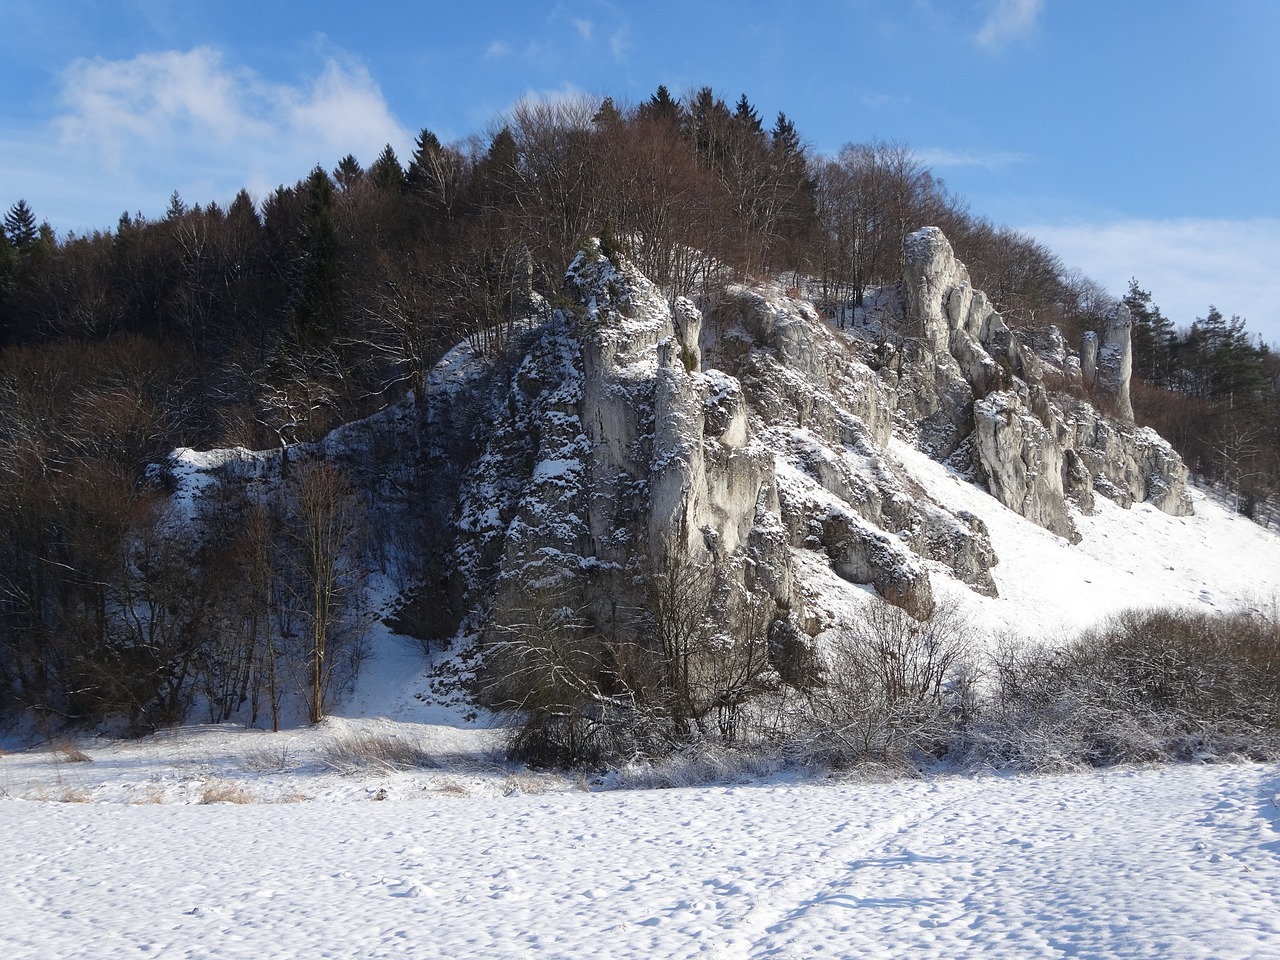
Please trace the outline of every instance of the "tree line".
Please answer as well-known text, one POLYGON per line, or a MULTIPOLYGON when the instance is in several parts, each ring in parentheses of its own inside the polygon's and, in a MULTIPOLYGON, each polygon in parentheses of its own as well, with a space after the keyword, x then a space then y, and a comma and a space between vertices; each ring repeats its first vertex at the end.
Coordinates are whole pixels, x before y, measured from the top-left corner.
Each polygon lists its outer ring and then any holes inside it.
POLYGON ((1195 474, 1222 487, 1237 511, 1258 520, 1274 522, 1280 491, 1280 358, 1261 340, 1253 336, 1240 316, 1226 317, 1214 306, 1185 329, 1178 330, 1134 279, 1122 301, 1130 308, 1132 324, 1135 415, 1155 428, 1175 445, 1195 474))
MULTIPOLYGON (((142 618, 138 591, 163 583, 173 567, 137 554, 139 544, 164 541, 166 489, 149 468, 177 446, 290 449, 415 390, 445 351, 464 337, 485 351, 503 351, 537 293, 554 303, 563 270, 585 237, 594 235, 621 250, 669 294, 699 296, 727 280, 782 276, 813 290, 826 308, 861 304, 864 291, 900 279, 905 234, 928 224, 941 226, 981 287, 1015 326, 1061 325, 1069 336, 1101 325, 1110 306, 1106 292, 1030 237, 975 216, 905 145, 876 140, 848 145, 833 157, 813 153, 785 112, 768 122, 744 94, 731 104, 707 86, 677 98, 663 86, 636 106, 588 98, 518 104, 486 133, 449 145, 424 128, 404 162, 389 145, 367 168, 350 155, 256 201, 242 190, 228 203, 189 204, 175 192, 162 218, 125 213, 113 228, 59 238, 22 199, 11 205, 0 229, 0 661, 0 694, 9 706, 32 706, 77 719, 125 710, 140 724, 215 700, 213 676, 236 675, 234 712, 267 697, 277 652, 305 665, 302 623, 325 619, 303 545, 279 540, 272 583, 312 583, 267 606, 294 617, 285 627, 241 631, 245 646, 220 653, 205 614, 171 612, 203 595, 188 583, 142 618), (123 688, 112 676, 148 677, 123 688), (146 650, 146 670, 130 663, 146 650)), ((1276 364, 1236 324, 1213 314, 1184 335, 1153 330, 1134 299, 1136 368, 1147 386, 1137 407, 1203 470, 1245 488, 1273 496, 1276 468, 1276 364), (1229 457, 1223 417, 1241 426, 1229 457)), ((233 550, 224 589, 221 609, 248 609, 263 598, 233 550)), ((389 564, 354 536, 343 547, 341 564, 389 564)), ((400 550, 396 563, 412 566, 430 544, 400 550)), ((246 517, 263 504, 223 504, 227 517, 246 517)), ((277 517, 301 510, 296 496, 271 507, 277 517)), ((187 564, 215 563, 208 551, 187 564)))

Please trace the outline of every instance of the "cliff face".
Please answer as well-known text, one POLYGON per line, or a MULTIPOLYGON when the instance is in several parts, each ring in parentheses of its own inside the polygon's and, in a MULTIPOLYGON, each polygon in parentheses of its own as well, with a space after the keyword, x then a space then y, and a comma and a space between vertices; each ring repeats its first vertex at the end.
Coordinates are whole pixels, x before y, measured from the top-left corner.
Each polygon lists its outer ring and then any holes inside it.
MULTIPOLYGON (((1129 354, 1126 317, 1118 316, 1102 338, 1076 355, 1054 329, 1027 335, 1011 331, 968 277, 941 233, 929 228, 910 237, 901 299, 907 336, 895 341, 837 329, 808 304, 771 287, 730 286, 698 306, 683 298, 670 302, 627 262, 592 243, 571 264, 555 309, 541 300, 502 355, 481 356, 462 343, 437 366, 417 401, 343 430, 292 457, 333 457, 379 502, 381 485, 416 491, 428 508, 404 511, 424 526, 403 533, 432 544, 434 572, 421 599, 436 635, 488 635, 549 609, 565 611, 604 643, 644 641, 667 592, 709 570, 715 585, 703 598, 711 617, 724 610, 724 643, 739 635, 728 611, 750 609, 756 635, 767 635, 771 651, 799 649, 834 622, 819 579, 833 575, 866 588, 921 619, 933 613, 939 577, 994 597, 997 556, 981 519, 933 501, 893 452, 893 443, 910 443, 1016 512, 1069 541, 1078 538, 1073 511, 1089 515, 1099 494, 1126 506, 1143 499, 1172 514, 1190 512, 1185 469, 1174 451, 1152 431, 1134 427, 1127 405, 1129 354), (375 475, 360 480, 363 461, 388 463, 387 449, 403 452, 375 475), (1090 394, 1116 414, 1099 412, 1090 394)), ((276 454, 253 459, 255 483, 281 474, 276 454)))
POLYGON ((1034 341, 1014 334, 969 279, 940 232, 929 228, 910 237, 903 289, 909 338, 893 351, 832 329, 809 304, 770 288, 730 287, 699 308, 685 298, 670 302, 628 263, 591 243, 566 273, 561 306, 528 330, 507 361, 479 358, 460 347, 432 374, 426 397, 427 470, 442 509, 437 530, 453 607, 466 613, 464 629, 480 633, 502 622, 536 590, 582 612, 606 637, 635 631, 638 620, 618 612, 650 609, 664 569, 714 569, 724 588, 756 597, 778 635, 809 636, 826 627, 802 573, 816 560, 846 581, 864 585, 918 617, 930 615, 935 603, 931 577, 951 576, 983 594, 996 593, 991 570, 998 560, 980 520, 933 503, 888 450, 895 435, 964 469, 1005 505, 1066 539, 1078 538, 1070 507, 1089 513, 1095 492, 1125 504, 1144 499, 1173 514, 1189 510, 1185 470, 1173 450, 1151 431, 1136 429, 1127 414, 1127 326, 1115 323, 1101 349, 1081 361, 1053 330, 1034 341), (1105 416, 1084 399, 1085 368, 1118 416, 1105 416))
POLYGON ((1178 516, 1191 511, 1186 468, 1171 447, 1151 430, 1134 426, 1129 394, 1132 359, 1129 312, 1120 304, 1100 340, 1088 335, 1080 356, 1070 353, 1056 329, 1023 338, 1011 332, 981 292, 972 290, 967 272, 938 228, 926 228, 908 237, 904 284, 909 324, 915 323, 923 348, 898 382, 902 408, 921 406, 920 396, 928 398, 928 416, 916 417, 916 437, 923 448, 943 458, 970 442, 976 473, 997 499, 1026 518, 1070 540, 1078 537, 1067 506, 1068 500, 1084 514, 1091 514, 1095 491, 1125 506, 1144 500, 1164 511, 1178 516), (1086 397, 1116 412, 1113 417, 1102 413, 1086 397))

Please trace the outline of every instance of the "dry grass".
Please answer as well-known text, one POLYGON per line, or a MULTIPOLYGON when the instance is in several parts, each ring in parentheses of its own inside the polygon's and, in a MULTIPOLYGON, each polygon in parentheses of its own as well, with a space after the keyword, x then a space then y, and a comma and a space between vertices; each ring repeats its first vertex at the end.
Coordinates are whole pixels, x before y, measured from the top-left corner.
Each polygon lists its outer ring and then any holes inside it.
POLYGON ((252 792, 239 784, 223 781, 215 781, 206 785, 201 795, 200 804, 209 804, 228 803, 235 804, 250 804, 256 801, 252 792))
POLYGON ((150 805, 161 804, 165 802, 165 792, 162 787, 153 786, 146 789, 146 790, 130 798, 129 805, 150 805))
POLYGON ((431 792, 436 794, 448 796, 469 796, 471 792, 465 785, 454 780, 444 780, 437 785, 431 788, 431 792))
POLYGON ((267 747, 251 750, 246 753, 241 765, 246 771, 255 772, 280 772, 290 769, 295 765, 291 757, 287 744, 273 747, 267 747))
POLYGON ((429 753, 418 745, 399 738, 383 734, 354 734, 331 741, 321 753, 321 760, 340 773, 349 774, 371 770, 386 771, 399 771, 418 768, 435 767, 436 763, 429 753))
POLYGON ((92 758, 77 747, 75 743, 69 739, 63 738, 52 742, 49 746, 50 752, 54 753, 64 762, 73 763, 92 762, 92 758))
POLYGON ((92 799, 92 794, 89 789, 81 787, 75 788, 67 788, 59 795, 53 798, 56 802, 71 803, 89 803, 92 799))

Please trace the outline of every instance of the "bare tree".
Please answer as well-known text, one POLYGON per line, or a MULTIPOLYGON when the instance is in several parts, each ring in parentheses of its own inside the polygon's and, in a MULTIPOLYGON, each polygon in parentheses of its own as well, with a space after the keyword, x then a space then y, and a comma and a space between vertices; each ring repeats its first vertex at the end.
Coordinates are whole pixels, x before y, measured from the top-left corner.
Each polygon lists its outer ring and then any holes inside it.
POLYGON ((294 472, 288 486, 288 498, 293 521, 293 548, 298 597, 305 631, 303 649, 307 677, 306 694, 310 722, 315 723, 323 717, 335 677, 341 676, 343 667, 355 668, 359 661, 361 633, 358 611, 363 586, 359 564, 359 541, 362 531, 362 518, 359 501, 341 469, 329 463, 308 463, 294 472))

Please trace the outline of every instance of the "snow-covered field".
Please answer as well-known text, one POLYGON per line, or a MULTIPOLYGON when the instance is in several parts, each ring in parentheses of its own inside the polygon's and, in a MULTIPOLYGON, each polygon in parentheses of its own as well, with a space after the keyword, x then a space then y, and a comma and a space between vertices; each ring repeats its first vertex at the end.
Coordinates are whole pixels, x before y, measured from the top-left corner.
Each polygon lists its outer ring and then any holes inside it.
POLYGON ((526 957, 1062 957, 1235 958, 1280 956, 1280 770, 1272 766, 1181 767, 1044 777, 947 777, 879 783, 776 783, 664 791, 586 792, 518 776, 503 778, 509 794, 440 784, 375 803, 377 778, 356 777, 344 803, 150 804, 0 802, 0 950, 6 958, 214 957, 219 958, 526 957))
MULTIPOLYGON (((1280 766, 1258 765, 1132 769, 1038 777, 937 775, 917 780, 803 779, 793 773, 724 775, 715 787, 617 791, 618 778, 533 773, 500 760, 499 732, 458 703, 442 703, 416 648, 383 633, 356 686, 333 718, 315 728, 270 733, 231 726, 182 728, 135 741, 92 739, 50 745, 10 738, 0 759, 0 958, 237 957, 685 957, 1280 957, 1280 766), (398 770, 359 755, 380 743, 407 750, 398 770)), ((1002 563, 994 570, 1001 599, 980 598, 937 571, 935 590, 983 629, 1053 638, 1127 606, 1178 603, 1205 609, 1271 606, 1280 595, 1280 539, 1196 493, 1196 517, 1173 518, 1141 505, 1125 512, 1102 500, 1096 518, 1078 518, 1084 542, 1071 547, 906 447, 893 449, 937 500, 982 516, 1002 563)), ((867 594, 831 577, 832 604, 867 594)), ((801 572, 815 581, 824 574, 814 563, 801 572)))

